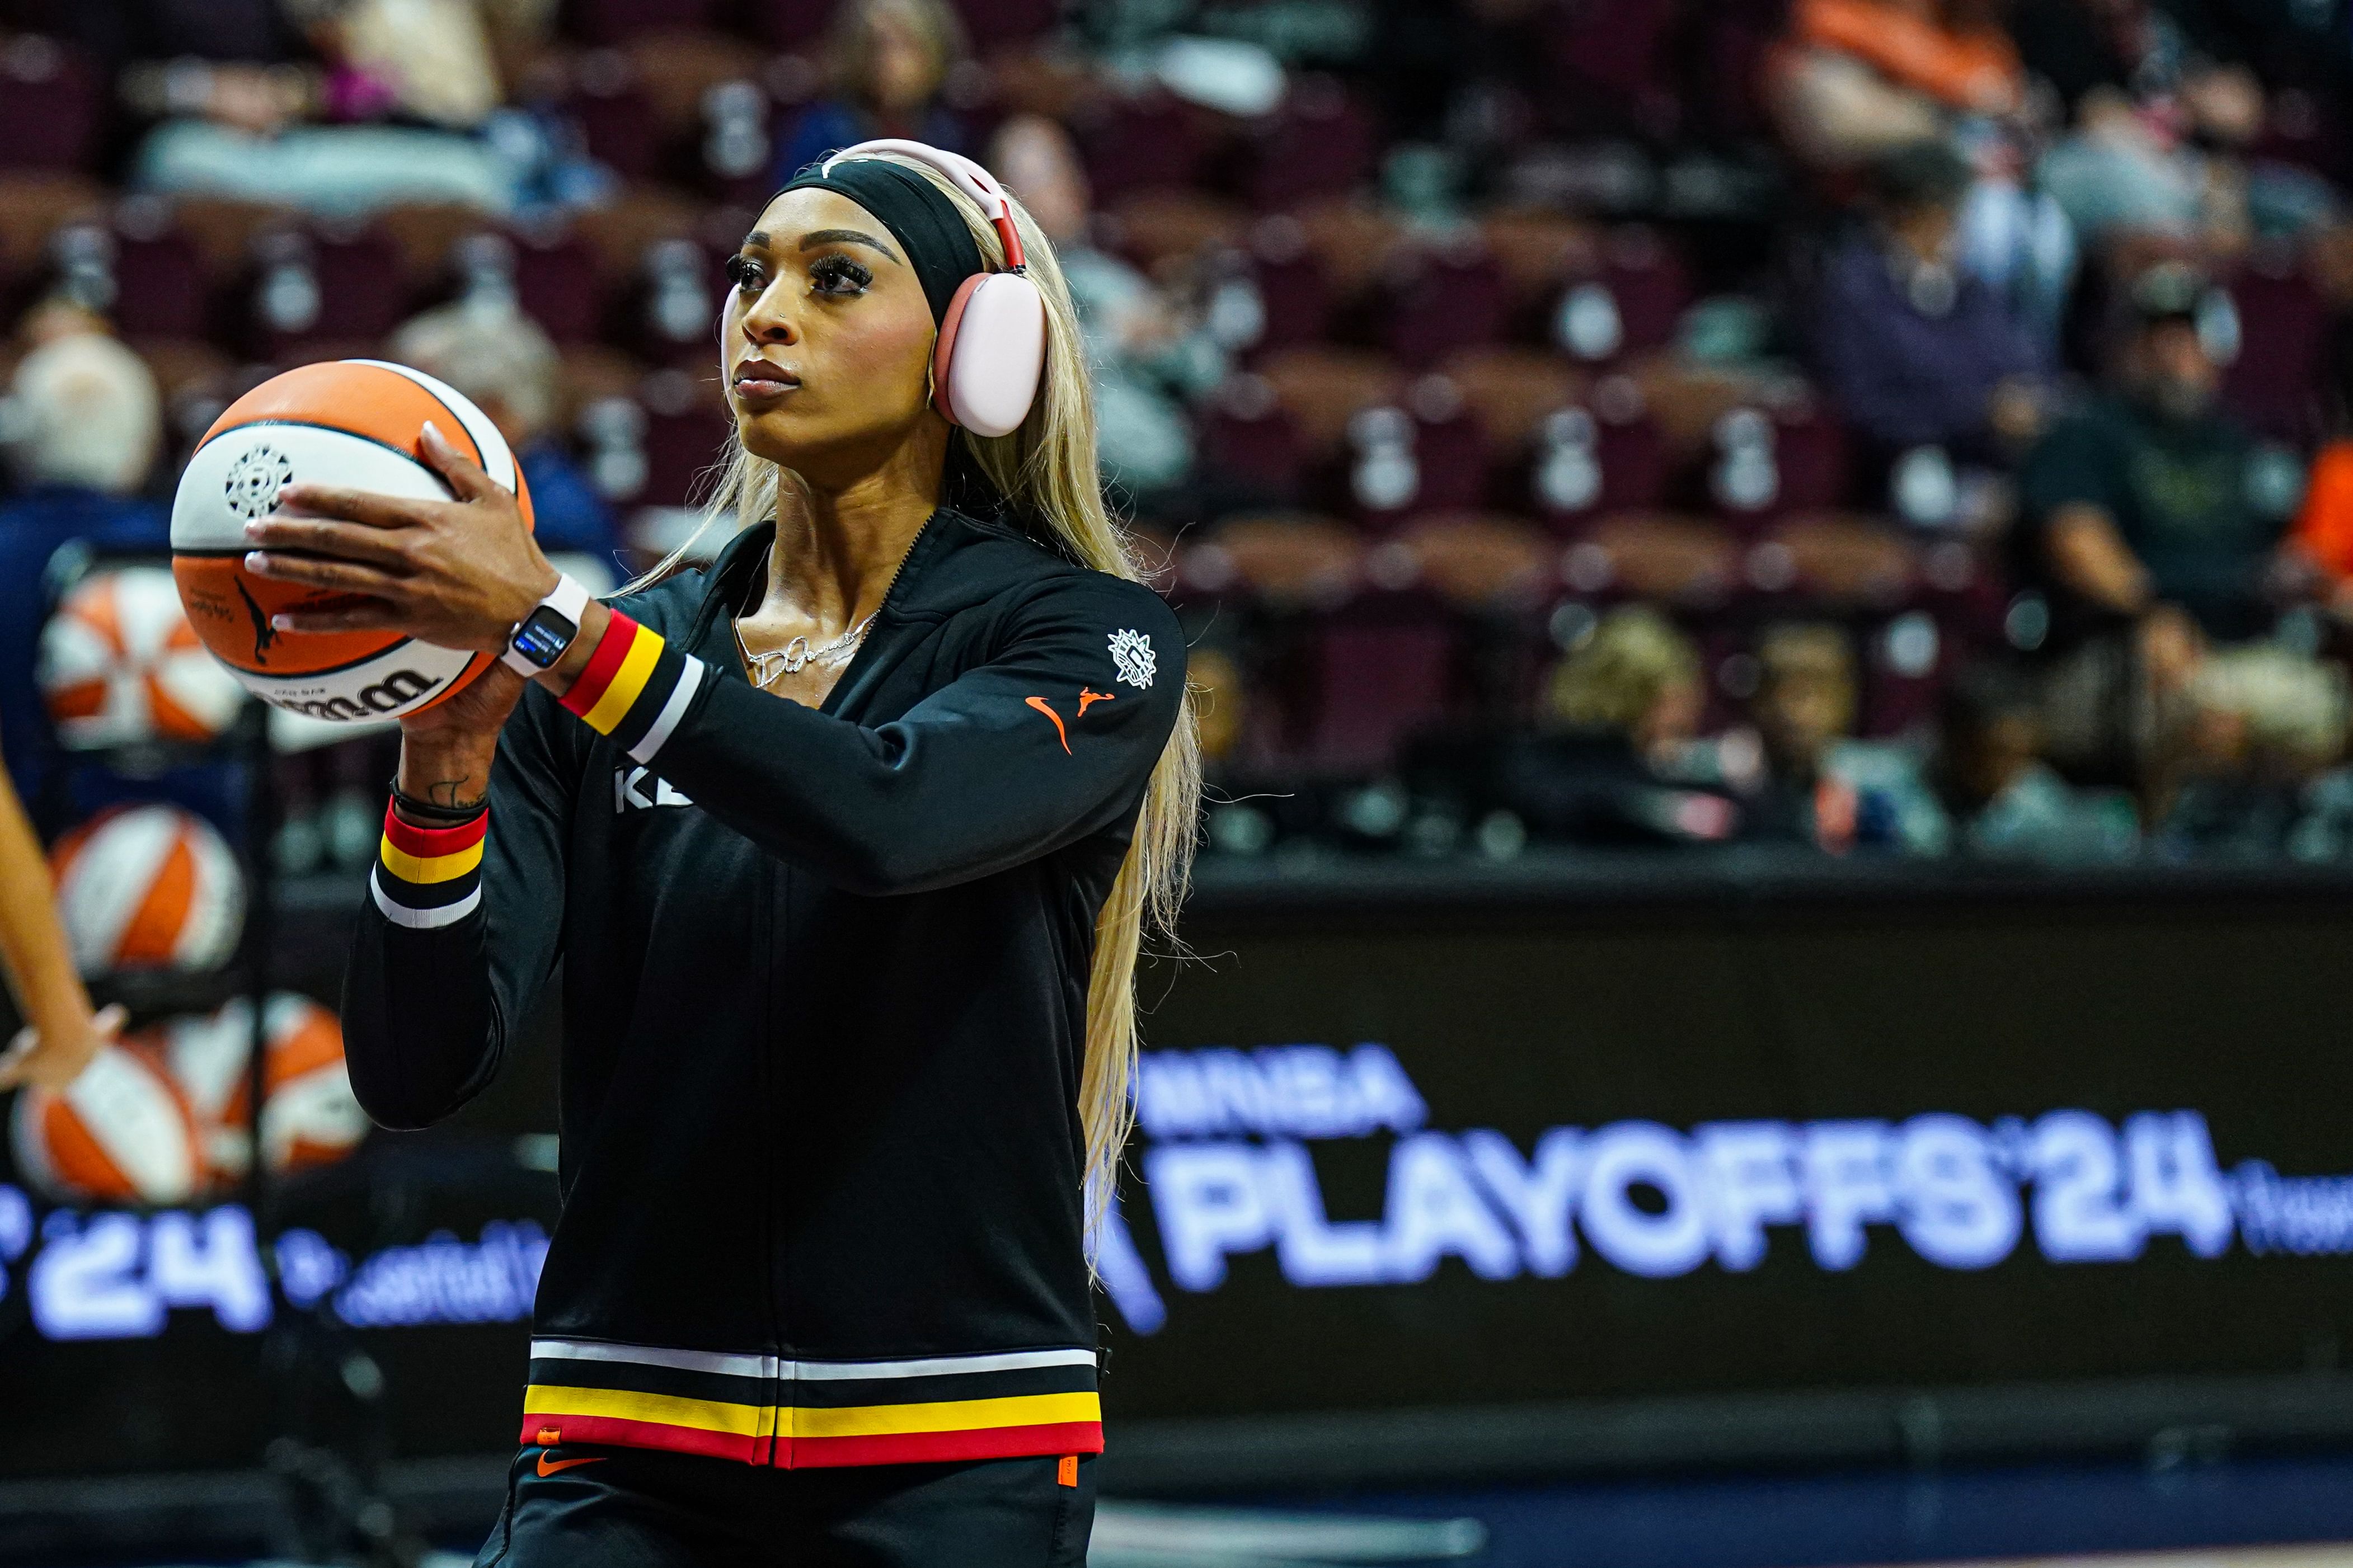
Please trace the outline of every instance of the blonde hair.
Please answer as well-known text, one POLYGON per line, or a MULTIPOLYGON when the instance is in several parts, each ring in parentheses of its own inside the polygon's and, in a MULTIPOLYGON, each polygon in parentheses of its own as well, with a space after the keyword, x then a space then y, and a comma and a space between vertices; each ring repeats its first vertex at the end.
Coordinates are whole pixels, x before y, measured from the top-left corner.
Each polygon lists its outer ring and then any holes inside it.
POLYGON ((1588 639, 1558 665, 1550 684, 1548 705, 1555 718, 1570 725, 1631 732, 1638 729, 1671 686, 1698 679, 1701 668, 1697 648, 1667 617, 1649 606, 1637 605, 1616 608, 1601 617, 1588 639))
POLYGON ((74 333, 35 349, 16 367, 5 412, 16 467, 26 483, 69 485, 121 496, 138 492, 153 469, 162 438, 162 410, 156 382, 142 359, 114 338, 96 333, 74 333))
MULTIPOLYGON (((1194 698, 1189 687, 1181 698, 1175 727, 1153 771, 1127 855, 1096 921, 1078 1108, 1083 1130, 1090 1248, 1113 1193, 1122 1153, 1135 1116, 1132 1093, 1139 1036, 1135 971, 1147 927, 1174 944, 1176 920, 1189 883, 1202 783, 1194 698)), ((1031 277, 1047 305, 1047 365, 1036 402, 1021 426, 1003 437, 980 437, 960 428, 951 433, 1016 513, 1048 529, 1065 553, 1088 567, 1135 583, 1147 579, 1143 554, 1107 510, 1098 468, 1095 417, 1082 339, 1068 288, 1050 241, 1018 201, 1008 197, 1031 277)), ((755 457, 732 439, 719 480, 696 532, 630 588, 661 578, 691 556, 703 532, 724 517, 739 531, 774 518, 782 526, 785 499, 806 497, 805 481, 781 465, 755 457)), ((940 189, 966 221, 987 267, 1004 267, 1002 240, 975 205, 926 164, 892 156, 940 189)))
POLYGON ((967 47, 965 28, 958 14, 944 0, 845 0, 837 10, 824 46, 828 72, 835 89, 862 105, 873 103, 878 89, 876 22, 886 12, 907 23, 933 58, 932 91, 936 92, 952 68, 965 58, 967 47))

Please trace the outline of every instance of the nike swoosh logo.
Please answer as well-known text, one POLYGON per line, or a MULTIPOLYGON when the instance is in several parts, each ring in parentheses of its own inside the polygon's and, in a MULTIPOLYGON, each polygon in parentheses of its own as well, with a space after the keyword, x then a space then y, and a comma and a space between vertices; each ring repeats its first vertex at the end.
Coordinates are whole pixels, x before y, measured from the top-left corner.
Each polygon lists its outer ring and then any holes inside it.
POLYGON ((558 1460, 553 1459, 543 1451, 537 1459, 537 1474, 543 1478, 552 1476, 561 1471, 584 1465, 601 1461, 604 1456, 591 1456, 558 1460))
POLYGON ((1042 697, 1031 696, 1025 699, 1026 704, 1046 716, 1053 722, 1066 754, 1070 753, 1066 730, 1062 720, 1042 697))

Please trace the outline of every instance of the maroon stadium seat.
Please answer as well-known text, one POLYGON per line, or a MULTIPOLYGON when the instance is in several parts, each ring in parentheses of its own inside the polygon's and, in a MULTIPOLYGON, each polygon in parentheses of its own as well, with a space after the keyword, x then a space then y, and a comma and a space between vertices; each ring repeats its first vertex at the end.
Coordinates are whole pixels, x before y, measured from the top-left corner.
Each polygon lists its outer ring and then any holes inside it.
POLYGON ((1477 505, 1483 489, 1486 449, 1476 416, 1458 386, 1442 375, 1429 375, 1411 383, 1399 400, 1359 410, 1348 424, 1347 487, 1352 513, 1362 522, 1377 527, 1393 524, 1410 513, 1465 510, 1477 505))
POLYGON ((1310 245, 1307 227, 1290 214, 1266 216, 1250 228, 1246 248, 1234 259, 1243 283, 1254 292, 1261 320, 1258 335, 1240 345, 1247 353, 1261 353, 1323 341, 1328 329, 1332 309, 1332 292, 1321 261, 1310 245))
POLYGON ((377 228, 361 226, 322 225, 308 230, 286 228, 264 235, 257 241, 241 305, 247 343, 257 357, 278 363, 324 356, 328 346, 382 338, 400 322, 409 302, 397 247, 377 228))
POLYGON ((565 0, 563 19, 569 33, 586 43, 612 46, 649 33, 710 26, 719 8, 718 0, 565 0))
POLYGON ((117 296, 111 313, 120 331, 133 341, 148 336, 202 338, 209 326, 209 289, 203 260, 187 236, 174 225, 169 208, 150 199, 133 198, 118 205, 110 230, 117 296))
POLYGON ((745 0, 744 14, 753 36, 775 49, 798 53, 813 53, 821 46, 836 7, 833 0, 745 0))
POLYGON ((713 370, 701 378, 682 370, 662 370, 649 375, 638 389, 637 399, 646 416, 644 440, 647 481, 638 500, 643 505, 682 506, 699 497, 698 481, 721 459, 732 423, 713 370))
POLYGON ((601 49, 582 57, 572 70, 570 88, 562 110, 578 127, 587 153, 629 182, 651 178, 659 170, 660 142, 654 109, 629 56, 617 49, 601 49))
POLYGON ((1361 600, 1324 618, 1309 637, 1306 652, 1307 712, 1302 760, 1311 770, 1329 774, 1363 774, 1387 769, 1406 736, 1443 718, 1448 709, 1455 654, 1454 629, 1432 598, 1419 593, 1394 593, 1361 600))
POLYGON ((1402 249, 1391 263, 1378 314, 1386 344, 1399 361, 1411 367, 1430 366, 1455 350, 1482 346, 1501 337, 1510 311, 1510 296, 1503 268, 1472 237, 1455 243, 1402 249))
POLYGON ((1643 226, 1630 226, 1612 231, 1602 249, 1599 271, 1574 280, 1557 296, 1550 326, 1551 339, 1579 360, 1599 363, 1613 363, 1670 343, 1694 293, 1686 267, 1656 231, 1643 226))
POLYGON ((554 226, 525 226, 511 237, 517 304, 560 344, 584 343, 596 336, 601 321, 601 296, 595 252, 575 231, 554 226))
POLYGON ((2227 280, 2227 289, 2236 309, 2241 338, 2239 353, 2225 373, 2223 396, 2232 410, 2263 434, 2295 444, 2307 444, 2321 435, 2321 395, 2332 321, 2329 305, 2289 253, 2263 250, 2227 280))
POLYGON ((1319 198, 1348 195, 1371 177, 1377 150, 1372 118, 1335 79, 1311 75, 1296 79, 1282 104, 1251 128, 1245 193, 1256 206, 1270 210, 1319 198))
POLYGON ((1149 190, 1183 190, 1197 184, 1207 151, 1193 112, 1164 90, 1148 89, 1135 93, 1105 96, 1082 108, 1072 127, 1098 203, 1113 204, 1135 193, 1149 190))
POLYGON ((45 36, 26 34, 0 42, 0 170, 75 170, 90 166, 97 153, 106 100, 93 66, 77 50, 45 36))
POLYGON ((964 21, 976 52, 984 54, 1001 47, 1027 42, 1050 30, 1057 21, 1059 7, 1056 0, 955 0, 955 7, 964 21))
POLYGON ((1211 400, 1201 422, 1204 468, 1236 482, 1241 489, 1271 500, 1293 500, 1302 493, 1305 469, 1304 446, 1293 417, 1282 407, 1274 387, 1260 376, 1240 375, 1230 378, 1211 400))

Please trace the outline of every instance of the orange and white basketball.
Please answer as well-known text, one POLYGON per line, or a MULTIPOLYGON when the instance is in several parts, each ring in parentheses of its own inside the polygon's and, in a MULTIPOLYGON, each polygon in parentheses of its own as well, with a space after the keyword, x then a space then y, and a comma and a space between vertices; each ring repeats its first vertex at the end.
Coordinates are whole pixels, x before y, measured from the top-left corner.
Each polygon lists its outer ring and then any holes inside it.
POLYGON ((160 804, 119 807, 103 813, 59 840, 50 857, 59 915, 78 966, 86 975, 135 968, 210 969, 228 960, 236 946, 245 912, 241 869, 224 839, 207 822, 178 807, 160 804))
MULTIPOLYGON (((269 995, 263 1016, 267 1033, 263 1140, 272 1171, 298 1170, 344 1158, 365 1136, 371 1124, 351 1089, 339 1020, 332 1012, 301 995, 280 992, 269 995)), ((239 997, 211 1016, 175 1020, 153 1032, 155 1047, 190 1104, 202 1134, 206 1158, 214 1179, 224 1182, 242 1178, 249 1163, 250 1125, 248 1066, 252 1035, 250 1002, 239 997)))
POLYGON ((492 654, 442 648, 389 633, 296 634, 273 630, 271 617, 281 611, 333 607, 345 596, 260 578, 245 570, 245 523, 274 510, 280 489, 300 481, 421 500, 448 500, 449 489, 419 457, 422 427, 428 421, 501 486, 516 494, 528 524, 532 505, 516 458, 491 419, 455 389, 422 373, 381 361, 349 360, 310 364, 275 376, 232 404, 208 431, 182 474, 172 514, 173 570, 191 622, 205 645, 255 694, 280 708, 338 722, 388 718, 420 711, 453 695, 486 668, 492 654))
POLYGON ((135 1047, 107 1045, 71 1085, 63 1090, 27 1088, 16 1099, 11 1131, 16 1167, 32 1184, 60 1201, 159 1205, 185 1203, 196 1194, 203 1173, 198 1131, 181 1092, 159 1063, 135 1047))
POLYGON ((214 739, 231 722, 244 699, 239 684, 207 654, 190 625, 171 573, 159 566, 119 568, 94 573, 71 588, 42 631, 37 679, 60 742, 73 750, 158 742, 199 743, 214 739))

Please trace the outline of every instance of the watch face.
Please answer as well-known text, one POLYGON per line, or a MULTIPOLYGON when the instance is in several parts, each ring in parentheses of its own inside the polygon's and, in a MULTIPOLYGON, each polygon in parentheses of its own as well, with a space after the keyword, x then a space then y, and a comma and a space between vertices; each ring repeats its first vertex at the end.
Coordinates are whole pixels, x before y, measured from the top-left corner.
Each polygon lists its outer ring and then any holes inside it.
POLYGON ((524 658, 542 668, 550 668, 560 658, 577 633, 576 625, 550 606, 541 605, 521 625, 512 640, 512 648, 524 658))

